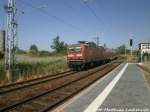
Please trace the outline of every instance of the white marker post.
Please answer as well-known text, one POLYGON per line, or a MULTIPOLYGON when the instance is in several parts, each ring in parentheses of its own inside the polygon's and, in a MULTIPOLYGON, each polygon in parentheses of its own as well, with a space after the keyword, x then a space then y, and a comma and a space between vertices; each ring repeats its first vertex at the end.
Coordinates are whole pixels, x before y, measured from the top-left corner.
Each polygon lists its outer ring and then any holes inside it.
POLYGON ((141 51, 140 55, 141 53, 141 65, 142 63, 142 48, 141 51))

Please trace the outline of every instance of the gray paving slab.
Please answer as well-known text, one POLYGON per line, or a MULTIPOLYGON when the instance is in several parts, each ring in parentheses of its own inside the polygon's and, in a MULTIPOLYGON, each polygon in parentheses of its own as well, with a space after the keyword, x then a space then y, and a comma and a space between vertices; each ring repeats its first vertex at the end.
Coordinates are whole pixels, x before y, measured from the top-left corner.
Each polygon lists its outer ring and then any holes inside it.
POLYGON ((62 112, 83 112, 90 104, 103 90, 110 82, 119 72, 122 68, 123 68, 124 64, 122 64, 113 71, 107 74, 108 75, 107 77, 102 80, 104 81, 100 81, 96 86, 92 87, 92 89, 90 89, 90 91, 84 94, 79 98, 74 101, 69 105, 65 108, 64 108, 62 112))
POLYGON ((147 85, 147 83, 144 78, 143 72, 138 68, 136 64, 129 64, 126 70, 121 78, 117 84, 110 93, 103 103, 99 108, 99 112, 116 112, 120 110, 122 112, 150 112, 150 93, 149 89, 147 85))

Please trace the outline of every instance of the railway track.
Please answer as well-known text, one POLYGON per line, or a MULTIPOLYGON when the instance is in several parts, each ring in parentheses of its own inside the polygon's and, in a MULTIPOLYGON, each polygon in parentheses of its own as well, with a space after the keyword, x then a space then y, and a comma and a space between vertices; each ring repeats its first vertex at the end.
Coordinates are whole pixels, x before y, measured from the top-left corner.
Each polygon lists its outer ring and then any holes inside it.
MULTIPOLYGON (((116 63, 114 62, 107 64, 100 67, 101 68, 96 68, 91 70, 82 72, 82 74, 74 75, 71 76, 73 77, 69 77, 69 81, 65 80, 67 79, 60 78, 65 81, 61 81, 58 83, 56 83, 60 85, 53 88, 48 88, 48 90, 40 92, 41 93, 32 96, 26 97, 22 99, 19 99, 15 101, 0 108, 0 111, 4 111, 27 112, 35 112, 39 111, 41 112, 45 112, 49 110, 58 105, 69 98, 73 96, 77 93, 81 91, 83 89, 87 87, 94 82, 100 78, 120 64, 121 63, 116 63)), ((8 94, 9 92, 11 93, 13 91, 9 91, 8 94)), ((57 79, 56 77, 55 80, 57 79)))
POLYGON ((71 70, 67 70, 69 71, 61 72, 56 74, 50 75, 45 76, 33 79, 23 81, 19 82, 17 82, 13 83, 0 86, 0 89, 8 87, 13 86, 20 84, 26 83, 38 80, 46 78, 53 76, 57 76, 56 75, 67 73, 72 71, 71 70))
POLYGON ((138 65, 139 67, 149 73, 150 73, 150 69, 145 66, 138 65))
POLYGON ((34 79, 21 82, 16 83, 3 86, 0 87, 0 95, 3 94, 17 90, 25 88, 39 84, 44 83, 48 81, 54 80, 55 79, 64 77, 74 73, 77 73, 72 71, 71 71, 68 71, 60 73, 47 76, 34 79))

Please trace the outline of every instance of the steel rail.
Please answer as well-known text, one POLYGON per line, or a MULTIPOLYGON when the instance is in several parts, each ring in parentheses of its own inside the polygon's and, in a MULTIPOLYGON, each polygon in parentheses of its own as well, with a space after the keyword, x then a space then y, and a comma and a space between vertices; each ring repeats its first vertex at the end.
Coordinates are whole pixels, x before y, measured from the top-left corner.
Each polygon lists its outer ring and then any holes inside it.
POLYGON ((69 75, 71 75, 76 73, 78 72, 66 72, 58 74, 47 76, 49 77, 41 77, 41 79, 38 78, 38 79, 30 81, 23 83, 17 84, 16 86, 16 84, 12 86, 5 87, 0 89, 0 95, 11 92, 25 88, 29 87, 43 83, 53 80, 60 78, 65 77, 69 75))
POLYGON ((150 69, 144 66, 138 65, 140 68, 150 73, 150 69))
POLYGON ((57 75, 69 72, 72 72, 69 70, 67 71, 54 74, 41 77, 28 80, 14 83, 9 84, 1 86, 0 85, 0 89, 6 88, 11 86, 15 86, 15 85, 27 83, 38 80, 46 78, 57 75))

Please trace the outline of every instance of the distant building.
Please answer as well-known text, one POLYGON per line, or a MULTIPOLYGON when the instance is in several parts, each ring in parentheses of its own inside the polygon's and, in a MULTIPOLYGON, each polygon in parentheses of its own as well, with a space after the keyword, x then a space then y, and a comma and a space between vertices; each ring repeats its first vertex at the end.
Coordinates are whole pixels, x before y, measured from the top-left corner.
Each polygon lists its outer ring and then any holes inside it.
POLYGON ((150 53, 150 43, 140 43, 139 45, 139 49, 142 54, 148 53, 149 55, 150 53))
POLYGON ((141 62, 144 61, 145 62, 150 61, 150 43, 141 43, 139 44, 140 58, 141 62))
POLYGON ((4 53, 5 49, 5 31, 0 31, 0 52, 3 53, 4 53))

